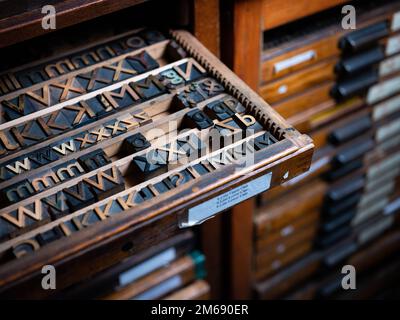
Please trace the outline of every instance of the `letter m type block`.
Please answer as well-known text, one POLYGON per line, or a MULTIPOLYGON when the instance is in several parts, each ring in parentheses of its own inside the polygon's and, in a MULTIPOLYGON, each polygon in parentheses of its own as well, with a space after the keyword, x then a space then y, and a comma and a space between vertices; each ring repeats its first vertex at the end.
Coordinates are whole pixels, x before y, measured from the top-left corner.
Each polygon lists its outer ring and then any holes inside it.
POLYGON ((111 161, 108 157, 103 150, 97 150, 92 152, 78 158, 78 161, 87 172, 89 172, 106 165, 110 163, 111 163, 111 161))

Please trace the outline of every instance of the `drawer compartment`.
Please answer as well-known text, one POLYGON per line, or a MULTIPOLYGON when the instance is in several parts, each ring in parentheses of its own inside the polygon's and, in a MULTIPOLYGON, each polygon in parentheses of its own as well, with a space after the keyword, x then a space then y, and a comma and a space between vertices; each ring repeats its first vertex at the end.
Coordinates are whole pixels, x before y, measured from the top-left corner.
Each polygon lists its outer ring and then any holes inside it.
POLYGON ((166 238, 180 229, 198 224, 246 199, 280 184, 308 170, 314 147, 311 138, 298 132, 204 47, 199 41, 186 31, 172 31, 155 41, 137 49, 76 70, 67 70, 49 79, 44 79, 1 96, 2 106, 8 113, 0 125, 1 140, 0 159, 2 178, 0 185, 4 201, 0 213, 1 232, 0 255, 0 295, 19 296, 23 290, 32 297, 43 297, 51 293, 40 288, 37 276, 43 263, 57 266, 57 292, 153 244, 155 234, 166 238), (28 99, 26 105, 17 104, 24 99, 28 99))

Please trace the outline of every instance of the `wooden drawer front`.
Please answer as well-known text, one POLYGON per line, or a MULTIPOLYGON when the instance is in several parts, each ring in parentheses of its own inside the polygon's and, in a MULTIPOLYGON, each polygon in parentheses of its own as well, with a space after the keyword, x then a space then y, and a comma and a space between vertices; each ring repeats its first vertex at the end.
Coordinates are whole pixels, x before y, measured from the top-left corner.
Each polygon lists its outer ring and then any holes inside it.
POLYGON ((289 265, 291 263, 310 252, 313 246, 311 240, 310 242, 306 242, 295 247, 289 251, 283 256, 278 259, 273 260, 272 262, 260 263, 257 267, 255 271, 255 279, 260 280, 267 277, 289 265))
MULTIPOLYGON (((287 75, 274 81, 267 82, 260 87, 259 92, 264 99, 273 105, 280 102, 286 98, 289 99, 299 93, 304 92, 328 81, 338 81, 338 85, 352 85, 352 83, 360 82, 357 76, 358 70, 350 75, 346 73, 348 80, 345 81, 337 80, 337 75, 334 68, 343 68, 342 64, 350 66, 350 62, 333 57, 312 65, 301 70, 287 75)), ((360 64, 361 68, 360 70, 364 70, 375 66, 379 69, 376 75, 376 81, 396 73, 400 70, 400 55, 394 55, 383 60, 379 57, 369 62, 366 60, 366 66, 360 64)), ((351 58, 358 62, 358 54, 351 58)), ((327 103, 327 100, 322 103, 327 103)), ((381 52, 380 48, 378 51, 381 52)))
POLYGON ((272 243, 268 246, 263 248, 255 254, 256 266, 266 261, 270 261, 281 256, 285 254, 289 251, 294 247, 304 242, 312 241, 316 234, 318 228, 318 224, 314 222, 307 226, 299 230, 295 233, 289 236, 274 243, 272 243))
MULTIPOLYGON (((321 205, 327 186, 323 181, 318 180, 303 188, 301 187, 273 201, 274 202, 269 201, 269 204, 259 209, 254 220, 254 226, 257 239, 267 237, 271 234, 282 230, 293 222, 303 218, 308 215, 321 205), (301 197, 302 201, 297 200, 301 197)), ((265 193, 260 196, 263 197, 267 195, 265 193)))
POLYGON ((280 54, 279 56, 273 57, 263 56, 262 69, 262 74, 261 79, 262 83, 268 82, 316 63, 328 58, 339 55, 340 51, 337 47, 338 35, 333 35, 320 40, 316 43, 308 44, 285 53, 280 54))
POLYGON ((264 23, 263 26, 265 30, 273 28, 304 17, 341 4, 346 2, 346 0, 334 0, 322 1, 314 0, 310 1, 304 0, 293 2, 287 2, 283 3, 279 1, 275 0, 263 0, 263 19, 264 23))
POLYGON ((330 92, 333 85, 331 81, 326 83, 309 89, 296 95, 291 97, 272 105, 275 110, 280 113, 283 117, 288 118, 297 114, 305 111, 321 104, 330 100, 331 99, 330 92))
POLYGON ((285 77, 275 81, 266 84, 260 88, 260 93, 263 98, 270 103, 275 103, 280 100, 317 85, 326 81, 331 81, 335 79, 335 75, 333 69, 338 59, 334 58, 313 65, 296 73, 292 73, 285 77))
POLYGON ((7 115, 0 124, 0 189, 1 194, 0 217, 0 293, 6 295, 18 296, 19 289, 30 284, 33 289, 25 292, 33 296, 57 295, 64 288, 112 266, 124 258, 154 244, 156 237, 174 235, 178 228, 191 227, 240 202, 294 177, 308 169, 313 151, 312 140, 299 133, 227 68, 190 34, 184 31, 173 31, 137 49, 129 48, 121 54, 74 70, 56 69, 59 73, 0 97, 2 108, 7 115), (58 280, 56 292, 44 291, 32 284, 44 260, 57 265, 58 280), (77 261, 87 273, 70 269, 77 261), (28 281, 16 282, 21 276, 28 281))
POLYGON ((289 292, 297 285, 317 272, 320 266, 320 255, 317 253, 312 253, 300 259, 291 265, 282 270, 276 274, 264 280, 260 281, 255 284, 255 292, 260 299, 278 299, 289 292))
POLYGON ((169 265, 123 287, 119 290, 111 294, 104 297, 104 299, 111 300, 128 300, 135 299, 140 300, 159 299, 163 296, 167 295, 174 291, 183 287, 195 279, 195 264, 193 260, 190 256, 186 256, 173 262, 169 265))
POLYGON ((300 231, 302 229, 314 225, 316 226, 318 224, 319 216, 319 212, 320 211, 316 210, 309 213, 307 213, 300 217, 296 219, 284 227, 274 232, 272 232, 263 237, 257 239, 255 243, 255 248, 257 252, 262 251, 269 248, 269 246, 277 246, 287 238, 292 236, 300 231))
MULTIPOLYGON (((98 273, 88 279, 84 279, 76 285, 61 292, 59 298, 76 299, 97 299, 112 293, 148 275, 164 268, 171 263, 181 258, 190 254, 194 249, 194 236, 192 232, 188 230, 187 231, 173 235, 169 238, 141 251, 101 272, 98 273)), ((200 255, 201 259, 204 256, 200 255)))

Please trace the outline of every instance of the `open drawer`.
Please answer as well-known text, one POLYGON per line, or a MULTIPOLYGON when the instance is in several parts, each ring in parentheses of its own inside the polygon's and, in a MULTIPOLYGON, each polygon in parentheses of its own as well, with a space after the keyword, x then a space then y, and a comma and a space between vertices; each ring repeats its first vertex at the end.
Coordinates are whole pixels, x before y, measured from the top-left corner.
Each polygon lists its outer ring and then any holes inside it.
POLYGON ((42 265, 54 265, 57 270, 57 291, 93 274, 152 244, 155 237, 166 238, 179 228, 196 225, 242 201, 282 183, 309 169, 314 146, 310 138, 301 134, 288 124, 261 98, 205 48, 199 41, 186 31, 171 31, 169 35, 139 29, 136 34, 127 35, 102 44, 49 61, 8 72, 7 77, 14 85, 0 96, 3 118, 0 124, 0 162, 2 199, 0 213, 0 294, 8 298, 17 296, 42 297, 50 293, 41 288, 42 265))

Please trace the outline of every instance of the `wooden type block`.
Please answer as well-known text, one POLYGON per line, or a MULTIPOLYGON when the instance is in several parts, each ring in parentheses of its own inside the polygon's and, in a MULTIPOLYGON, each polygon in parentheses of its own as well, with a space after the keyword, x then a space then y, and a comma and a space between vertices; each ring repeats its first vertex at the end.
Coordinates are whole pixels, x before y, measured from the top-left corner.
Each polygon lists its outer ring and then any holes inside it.
POLYGON ((155 194, 147 187, 144 188, 139 191, 140 196, 142 197, 144 201, 149 200, 157 195, 158 194, 155 194))
POLYGON ((35 193, 37 193, 49 188, 50 188, 59 183, 62 181, 56 173, 57 171, 56 169, 54 170, 46 170, 34 175, 29 177, 28 180, 32 187, 35 193))
MULTIPOLYGON (((177 151, 183 152, 185 153, 187 158, 187 162, 190 162, 201 157, 206 155, 207 151, 207 147, 206 144, 195 134, 193 133, 184 137, 181 137, 176 140, 176 147, 177 151)), ((164 149, 169 150, 169 153, 172 153, 173 151, 166 148, 164 149)), ((169 148, 171 147, 170 145, 169 148)))
POLYGON ((96 150, 78 158, 78 161, 87 172, 89 172, 106 165, 106 164, 111 163, 111 161, 108 157, 103 150, 96 150))
POLYGON ((66 200, 68 205, 71 210, 71 212, 76 211, 94 203, 96 200, 95 192, 93 190, 87 183, 83 182, 78 182, 77 184, 68 188, 63 189, 63 193, 65 194, 66 200))
POLYGON ((92 122, 96 120, 96 113, 89 104, 85 101, 81 101, 76 104, 64 107, 62 111, 63 114, 67 120, 70 128, 75 127, 81 126, 92 122))
POLYGON ((79 96, 86 93, 86 91, 84 87, 80 84, 77 78, 73 77, 70 77, 62 81, 58 82, 56 82, 51 84, 51 94, 57 101, 59 103, 66 101, 79 96))
MULTIPOLYGON (((106 123, 104 125, 105 128, 109 129, 111 136, 117 136, 122 134, 128 131, 128 126, 125 125, 124 122, 118 119, 117 120, 113 120, 106 123)), ((133 125, 133 120, 132 123, 133 125)))
POLYGON ((141 36, 145 39, 146 43, 150 45, 164 40, 166 39, 164 35, 160 32, 156 30, 145 30, 141 32, 140 35, 141 36))
POLYGON ((72 138, 67 138, 61 141, 55 143, 50 146, 50 147, 59 157, 68 155, 69 154, 77 151, 80 147, 80 143, 79 141, 75 141, 74 137, 72 138))
POLYGON ((166 163, 166 159, 161 157, 160 155, 153 150, 148 157, 147 155, 144 156, 138 156, 133 159, 131 165, 133 171, 140 181, 145 181, 168 171, 167 165, 166 163))
POLYGON ((209 98, 215 96, 224 92, 224 87, 214 79, 206 79, 198 82, 199 86, 203 93, 205 93, 208 99, 209 98))
POLYGON ((95 114, 95 117, 99 119, 107 115, 111 112, 115 112, 115 109, 102 94, 100 94, 92 98, 85 100, 88 106, 89 105, 91 109, 95 114))
POLYGON ((29 239, 21 243, 19 243, 13 247, 12 248, 11 252, 12 256, 18 259, 27 254, 33 253, 34 252, 40 248, 40 246, 38 242, 34 239, 29 239))
POLYGON ((26 95, 22 94, 14 98, 7 100, 0 101, 3 108, 5 118, 10 121, 32 113, 37 111, 45 107, 35 103, 33 103, 27 99, 26 100, 26 95))
POLYGON ((218 83, 213 79, 207 79, 192 83, 190 86, 176 96, 174 97, 178 107, 181 108, 193 108, 199 103, 209 98, 224 92, 224 87, 218 83))
POLYGON ((102 125, 100 126, 99 126, 90 130, 89 131, 90 136, 92 137, 95 142, 96 143, 109 139, 111 136, 111 130, 102 125))
POLYGON ((47 115, 45 115, 36 119, 36 120, 42 129, 46 134, 48 136, 52 136, 56 134, 58 134, 65 131, 66 130, 70 129, 70 124, 64 114, 62 110, 58 110, 47 115))
POLYGON ((33 162, 39 167, 50 163, 59 159, 60 159, 60 156, 50 147, 45 147, 33 152, 32 152, 28 154, 28 158, 33 162))
POLYGON ((264 148, 269 146, 278 141, 277 139, 268 132, 267 132, 262 135, 255 138, 254 141, 254 145, 256 150, 260 150, 264 148))
POLYGON ((0 159, 3 155, 4 156, 8 154, 8 152, 0 143, 0 159))
POLYGON ((92 135, 89 131, 85 131, 72 137, 75 147, 76 150, 81 150, 93 146, 91 145, 95 145, 97 142, 96 137, 92 135))
POLYGON ((19 143, 11 133, 12 132, 6 131, 0 131, 0 157, 5 155, 10 151, 15 151, 21 148, 21 146, 19 143))
POLYGON ((214 119, 217 119, 221 121, 230 118, 234 115, 235 112, 229 107, 224 103, 224 100, 219 100, 208 104, 207 105, 204 110, 207 115, 214 119))
POLYGON ((79 176, 85 173, 85 171, 81 165, 77 160, 71 160, 69 161, 64 163, 53 168, 52 169, 53 173, 54 171, 56 175, 59 178, 60 182, 68 181, 69 180, 79 176))
POLYGON ((63 222, 59 224, 59 227, 62 232, 65 236, 69 236, 74 233, 84 228, 79 217, 75 217, 71 219, 64 221, 63 222))
POLYGON ((51 78, 44 72, 40 66, 39 67, 35 67, 23 70, 15 73, 16 77, 21 84, 22 87, 24 88, 32 86, 34 84, 46 81, 47 80, 51 78))
POLYGON ((134 91, 130 85, 124 84, 122 87, 108 92, 103 92, 101 96, 98 99, 106 108, 107 111, 111 111, 114 109, 122 108, 138 103, 141 99, 137 92, 134 91))
MULTIPOLYGON (((133 67, 134 63, 129 63, 128 60, 123 59, 112 63, 108 65, 102 67, 113 71, 113 74, 111 78, 112 82, 116 82, 124 80, 132 77, 138 74, 138 70, 133 67)), ((139 64, 140 69, 141 70, 143 70, 139 64)))
POLYGON ((160 76, 156 75, 150 75, 150 76, 144 79, 140 80, 136 82, 132 82, 128 85, 140 96, 140 98, 145 100, 153 98, 158 96, 164 93, 166 93, 166 89, 160 79, 160 76))
POLYGON ((69 213, 70 209, 67 203, 67 198, 63 192, 61 191, 43 198, 41 200, 43 204, 46 208, 50 215, 53 220, 57 219, 69 213))
POLYGON ((189 60, 188 62, 174 66, 173 69, 179 76, 183 78, 186 83, 187 84, 199 79, 205 76, 206 72, 203 67, 200 66, 197 62, 193 60, 189 60))
POLYGON ((172 60, 175 61, 186 58, 187 56, 187 54, 183 48, 175 41, 170 41, 167 46, 166 51, 167 56, 171 57, 172 60))
POLYGON ((93 211, 97 215, 100 220, 103 220, 113 215, 119 214, 120 213, 136 205, 136 204, 128 195, 128 199, 127 201, 123 203, 124 202, 120 200, 114 201, 115 200, 110 200, 106 203, 99 206, 95 207, 93 211))
POLYGON ((222 121, 214 120, 214 127, 210 131, 208 135, 208 139, 211 146, 211 150, 215 151, 221 148, 243 139, 245 133, 240 127, 231 117, 222 121))
POLYGON ((24 180, 5 188, 0 191, 2 200, 0 206, 1 207, 5 207, 13 203, 16 203, 31 196, 36 193, 35 192, 35 191, 31 184, 28 180, 24 180))
POLYGON ((180 172, 176 172, 172 174, 168 177, 162 180, 166 187, 172 190, 173 189, 193 179, 193 175, 192 177, 187 170, 184 170, 180 172))
POLYGON ((117 167, 113 165, 113 167, 104 171, 100 171, 94 176, 83 180, 86 184, 90 186, 95 194, 97 199, 100 200, 104 199, 112 195, 120 192, 125 189, 125 183, 121 173, 117 167))
POLYGON ((185 83, 184 79, 174 70, 173 69, 169 69, 160 73, 160 81, 171 91, 177 88, 178 88, 182 87, 185 83))
POLYGON ((102 68, 97 68, 87 73, 81 74, 77 76, 77 79, 80 84, 85 90, 85 91, 89 92, 100 89, 108 85, 109 85, 113 82, 112 79, 113 71, 108 69, 102 68))
POLYGON ((28 146, 39 142, 43 140, 47 137, 47 134, 39 124, 37 121, 33 120, 26 123, 20 126, 15 127, 11 128, 11 131, 15 138, 19 143, 22 146, 28 146))
POLYGON ((263 126, 258 122, 256 120, 254 116, 247 114, 243 114, 235 113, 232 118, 239 126, 243 131, 243 137, 247 137, 254 134, 259 131, 263 130, 263 126))
POLYGON ((21 174, 29 171, 36 168, 37 166, 36 164, 27 157, 26 156, 22 156, 7 162, 3 165, 0 171, 1 171, 2 177, 5 181, 19 174, 21 174))
POLYGON ((142 52, 136 55, 132 56, 128 56, 127 59, 128 63, 130 64, 133 69, 137 70, 138 73, 142 73, 148 71, 158 68, 160 66, 158 62, 151 57, 146 51, 142 51, 142 52))
POLYGON ((125 155, 126 154, 132 154, 150 147, 151 145, 149 141, 140 133, 138 133, 126 138, 123 143, 122 149, 125 155))
POLYGON ((19 206, 17 209, 1 214, 0 219, 0 239, 8 238, 16 236, 26 231, 36 227, 46 222, 50 221, 50 216, 45 207, 44 207, 39 199, 36 199, 34 202, 23 206, 19 206))
POLYGON ((196 159, 206 154, 206 147, 205 143, 200 140, 195 134, 191 134, 184 137, 179 138, 163 146, 150 151, 147 155, 148 160, 153 163, 164 164, 164 163, 168 165, 168 170, 178 167, 196 159))
POLYGON ((184 121, 189 128, 196 128, 200 130, 202 130, 210 127, 214 125, 213 121, 202 111, 197 109, 193 110, 192 110, 185 114, 184 121))
POLYGON ((246 111, 246 109, 238 100, 231 96, 230 96, 223 98, 223 104, 233 111, 235 113, 242 113, 246 111))

